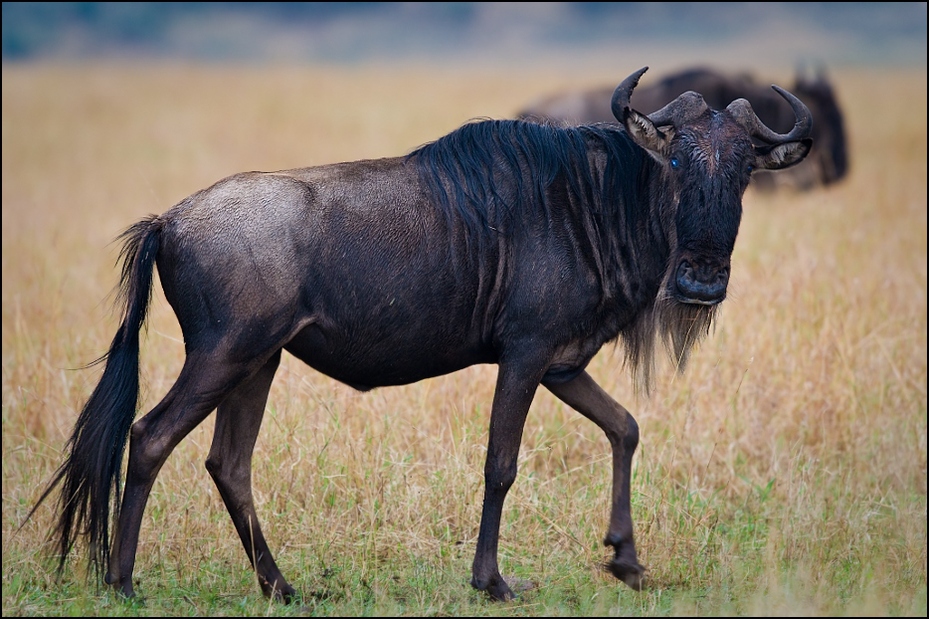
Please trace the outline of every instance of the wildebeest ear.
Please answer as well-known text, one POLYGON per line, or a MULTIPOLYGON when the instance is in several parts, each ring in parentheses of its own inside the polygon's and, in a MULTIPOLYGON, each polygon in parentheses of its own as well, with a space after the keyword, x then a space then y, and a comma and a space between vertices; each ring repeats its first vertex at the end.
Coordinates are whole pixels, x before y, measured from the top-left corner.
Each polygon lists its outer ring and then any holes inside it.
POLYGON ((803 160, 810 151, 812 144, 812 138, 803 138, 796 141, 789 141, 771 145, 755 146, 756 164, 756 169, 779 170, 789 167, 803 160))
POLYGON ((668 156, 670 143, 673 136, 673 128, 669 126, 665 131, 660 130, 648 117, 628 107, 623 122, 627 132, 634 142, 646 150, 652 157, 660 162, 665 162, 668 156))

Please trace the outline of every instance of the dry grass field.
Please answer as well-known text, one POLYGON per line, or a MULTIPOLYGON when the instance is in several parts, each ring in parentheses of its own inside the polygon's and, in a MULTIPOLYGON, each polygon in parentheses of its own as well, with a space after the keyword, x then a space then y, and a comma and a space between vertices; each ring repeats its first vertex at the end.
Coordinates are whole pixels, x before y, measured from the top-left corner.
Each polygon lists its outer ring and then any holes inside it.
MULTIPOLYGON (((482 366, 408 386, 358 393, 285 356, 275 381, 255 456, 254 484, 260 517, 281 569, 305 599, 289 608, 263 600, 221 499, 203 465, 212 435, 212 417, 177 448, 158 477, 143 522, 135 574, 140 600, 128 604, 85 579, 82 546, 59 581, 44 541, 54 516, 49 500, 21 530, 19 526, 62 459, 61 449, 102 368, 78 369, 105 352, 117 327, 109 296, 118 280, 116 235, 143 215, 160 212, 228 174, 402 154, 478 116, 502 118, 553 87, 617 81, 639 67, 617 67, 615 74, 378 68, 115 65, 3 66, 2 311, 3 615, 618 615, 925 616, 927 543, 927 177, 926 72, 834 72, 851 140, 851 174, 841 185, 801 194, 747 194, 730 291, 714 333, 697 349, 685 375, 663 363, 651 398, 635 397, 618 349, 604 348, 589 370, 639 420, 642 440, 634 463, 632 508, 641 560, 649 569, 649 589, 636 594, 597 567, 610 553, 600 544, 608 521, 610 445, 597 428, 540 389, 524 431, 518 478, 507 500, 501 532, 501 570, 540 583, 513 604, 492 604, 467 585, 480 516, 488 418, 496 367, 482 366)), ((157 285, 142 349, 143 413, 171 386, 184 358, 179 328, 157 285)))

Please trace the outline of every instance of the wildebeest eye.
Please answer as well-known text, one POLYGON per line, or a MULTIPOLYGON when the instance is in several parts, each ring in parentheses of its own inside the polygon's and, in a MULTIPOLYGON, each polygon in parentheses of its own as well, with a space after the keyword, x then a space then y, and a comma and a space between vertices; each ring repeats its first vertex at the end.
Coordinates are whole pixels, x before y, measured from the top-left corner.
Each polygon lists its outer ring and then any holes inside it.
POLYGON ((680 166, 680 160, 676 157, 672 157, 669 162, 671 167, 675 169, 679 168, 680 166))
POLYGON ((755 169, 755 166, 751 164, 748 164, 747 167, 747 171, 750 175, 755 169))

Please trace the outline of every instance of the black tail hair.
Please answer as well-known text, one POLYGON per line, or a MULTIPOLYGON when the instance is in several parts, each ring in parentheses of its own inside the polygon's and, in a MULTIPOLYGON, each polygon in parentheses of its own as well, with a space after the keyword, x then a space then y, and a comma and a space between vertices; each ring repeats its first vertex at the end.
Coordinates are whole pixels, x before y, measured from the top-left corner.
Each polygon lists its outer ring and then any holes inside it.
POLYGON ((117 239, 123 243, 120 253, 122 268, 117 301, 123 307, 122 322, 106 354, 90 363, 87 367, 106 361, 102 377, 80 413, 66 447, 68 455, 26 518, 30 519, 36 510, 58 485, 63 482, 58 504, 60 519, 49 537, 56 538, 59 553, 58 574, 62 572, 67 558, 78 536, 87 536, 89 546, 89 561, 94 572, 109 571, 110 525, 111 503, 114 522, 118 516, 121 494, 121 465, 129 432, 135 416, 139 397, 139 363, 140 331, 145 321, 152 291, 154 265, 160 246, 162 223, 156 216, 149 216, 125 230, 117 239))

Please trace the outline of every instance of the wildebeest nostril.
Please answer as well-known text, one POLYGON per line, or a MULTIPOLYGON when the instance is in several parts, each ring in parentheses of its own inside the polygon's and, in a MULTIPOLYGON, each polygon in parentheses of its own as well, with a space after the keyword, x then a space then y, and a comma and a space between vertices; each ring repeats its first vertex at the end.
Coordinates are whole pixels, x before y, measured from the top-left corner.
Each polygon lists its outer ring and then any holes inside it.
POLYGON ((679 264, 676 274, 676 292, 675 297, 681 302, 711 305, 719 303, 725 298, 729 276, 729 267, 719 267, 707 264, 696 263, 685 259, 679 264))

